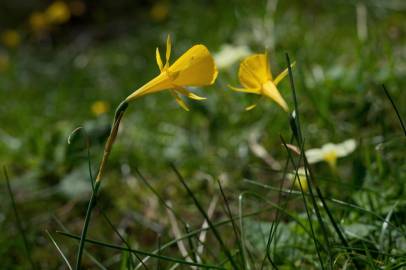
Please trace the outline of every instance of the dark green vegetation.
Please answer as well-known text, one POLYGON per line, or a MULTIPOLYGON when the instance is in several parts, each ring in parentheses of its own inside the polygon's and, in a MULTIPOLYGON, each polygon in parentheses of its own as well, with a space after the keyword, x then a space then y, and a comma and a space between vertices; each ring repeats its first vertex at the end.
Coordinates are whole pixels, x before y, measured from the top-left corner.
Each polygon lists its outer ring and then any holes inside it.
MULTIPOLYGON (((168 269, 180 262, 230 269, 235 265, 241 269, 330 269, 399 269, 406 265, 406 157, 405 136, 395 110, 381 86, 385 84, 401 116, 405 119, 406 83, 406 6, 400 1, 327 1, 304 4, 300 1, 217 1, 168 1, 169 16, 159 23, 149 20, 150 3, 138 7, 135 18, 127 14, 113 16, 111 24, 90 18, 72 25, 67 24, 53 34, 52 40, 35 41, 25 38, 18 49, 0 49, 9 56, 9 67, 0 73, 0 165, 6 165, 19 219, 18 223, 3 172, 0 187, 0 247, 1 269, 29 269, 32 261, 37 270, 67 268, 58 248, 74 268, 80 234, 91 189, 89 166, 95 176, 116 106, 128 95, 158 73, 155 61, 155 46, 163 49, 167 33, 172 34, 174 59, 194 44, 203 42, 214 54, 225 43, 246 45, 254 52, 269 51, 273 73, 277 74, 287 66, 286 53, 296 62, 293 75, 298 104, 301 136, 293 137, 290 117, 273 102, 263 99, 252 112, 243 109, 258 97, 230 91, 226 85, 237 85, 238 62, 221 72, 215 85, 195 91, 209 99, 201 102, 188 101, 191 112, 182 111, 168 92, 142 97, 129 107, 110 158, 90 224, 82 262, 86 269, 135 269, 141 259, 151 256, 139 269, 168 269), (284 177, 304 162, 302 157, 288 150, 283 141, 301 147, 301 137, 304 149, 317 148, 329 142, 338 143, 353 137, 359 144, 353 153, 338 160, 336 172, 331 171, 326 163, 310 164, 312 178, 319 183, 304 195, 284 177), (260 143, 282 166, 275 171, 252 152, 253 143, 249 139, 257 135, 260 143), (100 100, 107 102, 111 110, 96 117, 91 112, 92 103, 100 100), (210 227, 203 243, 199 242, 204 216, 200 210, 210 217, 210 227), (189 260, 173 239, 180 238, 189 260), (68 145, 68 138, 79 125, 84 127, 73 134, 68 145)), ((295 106, 291 86, 287 77, 278 87, 292 111, 295 106)), ((190 269, 185 265, 179 265, 178 269, 190 269)))

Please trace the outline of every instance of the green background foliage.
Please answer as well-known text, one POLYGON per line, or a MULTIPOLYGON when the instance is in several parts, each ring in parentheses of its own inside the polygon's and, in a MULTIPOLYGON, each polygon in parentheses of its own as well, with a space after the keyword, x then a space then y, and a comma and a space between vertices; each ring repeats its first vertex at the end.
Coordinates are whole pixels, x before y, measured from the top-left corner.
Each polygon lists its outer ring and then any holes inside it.
MULTIPOLYGON (((203 43, 215 54, 224 44, 247 45, 253 53, 268 51, 274 76, 286 67, 285 52, 297 62, 293 72, 297 90, 302 128, 306 149, 355 138, 358 143, 357 151, 338 161, 337 173, 332 173, 324 162, 312 167, 326 197, 348 202, 360 208, 331 204, 333 213, 353 246, 362 250, 365 265, 394 267, 404 261, 405 245, 405 140, 398 120, 381 87, 386 84, 403 117, 405 113, 406 59, 406 6, 400 1, 222 1, 88 1, 85 13, 53 27, 40 37, 33 35, 26 21, 33 11, 45 9, 51 2, 32 1, 3 1, 0 7, 0 32, 16 28, 22 37, 18 48, 0 47, 0 56, 7 60, 6 68, 0 70, 0 162, 8 169, 13 190, 31 248, 32 258, 41 269, 55 269, 64 264, 44 232, 49 230, 72 262, 78 242, 54 233, 62 229, 58 221, 74 234, 79 234, 90 192, 87 139, 90 143, 90 166, 95 174, 116 106, 133 91, 158 74, 155 58, 155 47, 163 50, 167 34, 173 38, 173 60, 194 44, 203 43), (98 116, 92 114, 91 107, 96 100, 106 102, 110 110, 98 116), (390 217, 394 224, 385 232, 383 220, 377 217, 390 217), (158 17, 152 12, 157 6, 164 9, 165 16, 158 17), (78 125, 85 129, 72 135, 70 145, 67 139, 78 125), (366 10, 366 25, 362 25, 360 8, 366 10), (363 37, 357 28, 366 26, 367 36, 363 37)), ((278 193, 251 183, 247 179, 278 189, 282 180, 282 172, 272 170, 250 150, 249 139, 252 134, 258 134, 260 143, 283 165, 288 157, 279 137, 290 138, 289 116, 270 100, 262 99, 255 110, 247 112, 243 109, 258 97, 230 91, 228 85, 238 86, 238 62, 220 72, 215 85, 193 91, 207 97, 207 101, 187 101, 192 112, 184 112, 167 92, 146 96, 132 104, 125 116, 107 168, 99 203, 88 235, 93 238, 117 244, 121 243, 100 214, 101 208, 134 248, 151 251, 158 246, 158 234, 162 243, 174 238, 165 208, 134 171, 138 167, 164 200, 169 200, 182 219, 194 229, 200 228, 203 220, 167 163, 174 162, 205 209, 219 192, 216 180, 220 178, 234 215, 238 213, 238 199, 242 192, 250 191, 263 199, 247 198, 243 208, 244 213, 261 210, 265 212, 245 220, 246 240, 254 269, 260 269, 267 234, 276 214, 265 201, 277 203, 278 193)), ((281 269, 296 267, 320 268, 311 238, 297 222, 308 223, 301 197, 285 196, 286 210, 295 217, 283 216, 271 255, 281 269)), ((0 190, 3 202, 0 206, 0 257, 4 268, 26 269, 29 264, 13 214, 6 187, 3 181, 0 190)), ((104 248, 90 245, 86 250, 109 269, 124 265, 129 256, 104 248)), ((219 264, 224 258, 216 254, 218 247, 212 248, 215 239, 209 234, 206 263, 219 264)), ((285 79, 278 87, 290 107, 294 108, 289 80, 285 79)), ((237 250, 230 226, 222 231, 231 250, 237 250)), ((213 219, 217 221, 227 218, 220 202, 213 219)), ((339 251, 335 254, 337 268, 342 268, 347 263, 339 251)), ((181 257, 174 245, 164 254, 181 257)), ((93 261, 85 256, 85 266, 96 267, 93 261)), ((164 270, 170 263, 162 262, 164 270)))

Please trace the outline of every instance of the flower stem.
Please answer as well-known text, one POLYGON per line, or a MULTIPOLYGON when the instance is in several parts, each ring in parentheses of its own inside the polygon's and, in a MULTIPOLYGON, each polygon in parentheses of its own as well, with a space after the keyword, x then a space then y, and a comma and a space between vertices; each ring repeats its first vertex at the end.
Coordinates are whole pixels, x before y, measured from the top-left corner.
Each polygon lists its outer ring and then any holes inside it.
POLYGON ((85 240, 87 232, 87 231, 90 221, 92 211, 96 203, 96 199, 98 190, 100 186, 100 182, 97 182, 92 192, 91 198, 89 202, 83 227, 80 239, 78 251, 76 264, 75 269, 78 270, 80 269, 81 261, 84 248, 85 240))
POLYGON ((116 111, 114 120, 109 137, 107 139, 104 149, 102 160, 100 164, 97 176, 96 176, 94 188, 92 190, 92 194, 87 209, 84 223, 80 239, 77 257, 76 265, 75 269, 79 270, 80 268, 82 256, 84 250, 84 246, 88 228, 90 222, 92 211, 96 204, 97 197, 97 193, 100 187, 101 181, 102 176, 107 163, 108 158, 117 135, 120 123, 125 111, 129 104, 125 101, 118 106, 116 111))
POLYGON ((101 179, 109 156, 113 145, 117 135, 119 126, 124 113, 128 106, 128 103, 124 101, 118 106, 115 114, 115 118, 112 127, 110 134, 107 140, 105 145, 103 157, 96 177, 95 182, 97 183, 102 180, 101 179))

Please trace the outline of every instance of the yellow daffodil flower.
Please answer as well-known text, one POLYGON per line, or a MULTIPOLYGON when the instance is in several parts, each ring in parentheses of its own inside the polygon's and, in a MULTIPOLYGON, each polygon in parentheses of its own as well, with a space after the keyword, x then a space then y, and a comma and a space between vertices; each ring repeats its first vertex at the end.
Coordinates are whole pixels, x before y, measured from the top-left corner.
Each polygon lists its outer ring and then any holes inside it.
POLYGON ((214 62, 214 60, 207 48, 203 45, 199 44, 194 46, 187 51, 171 65, 169 64, 169 60, 171 52, 171 43, 169 35, 167 39, 166 58, 166 63, 163 64, 158 47, 156 50, 156 60, 161 73, 153 79, 141 87, 126 98, 125 102, 131 101, 145 95, 169 89, 176 100, 181 107, 188 111, 189 110, 185 103, 181 98, 180 94, 195 100, 204 100, 205 98, 199 96, 189 91, 184 87, 195 86, 207 86, 213 84, 217 76, 218 72, 214 62))
POLYGON ((70 10, 68 6, 65 2, 61 1, 55 1, 46 9, 45 14, 47 18, 47 21, 52 24, 61 24, 66 22, 70 19, 71 13, 70 15, 70 10))
POLYGON ((29 19, 29 23, 31 28, 35 33, 39 34, 46 30, 48 27, 48 23, 47 18, 45 14, 41 12, 35 12, 33 13, 32 13, 29 19))
POLYGON ((163 21, 168 17, 169 13, 169 3, 162 1, 157 1, 152 7, 150 11, 150 15, 153 21, 157 22, 161 22, 163 21))
POLYGON ((109 109, 109 104, 107 102, 100 100, 99 100, 92 103, 91 108, 91 112, 96 116, 100 116, 102 114, 106 113, 109 109))
MULTIPOLYGON (((289 73, 287 68, 274 79, 271 72, 271 68, 269 64, 268 56, 265 52, 265 54, 256 54, 249 56, 242 61, 240 65, 239 72, 239 78, 240 82, 244 88, 238 88, 229 86, 232 90, 240 92, 250 93, 265 96, 273 100, 286 111, 288 111, 288 106, 283 98, 279 92, 277 86, 282 79, 289 73)), ((247 107, 246 110, 250 110, 256 107, 256 103, 252 105, 247 107)), ((292 66, 295 64, 293 62, 292 66)))
POLYGON ((21 41, 21 37, 19 33, 15 30, 7 30, 1 34, 1 40, 4 45, 9 48, 14 48, 18 47, 21 41))
POLYGON ((310 165, 311 164, 323 161, 327 162, 334 171, 336 167, 337 158, 344 157, 348 155, 353 152, 356 148, 357 144, 354 139, 350 139, 338 144, 328 143, 324 145, 320 148, 310 149, 305 151, 306 157, 310 165))

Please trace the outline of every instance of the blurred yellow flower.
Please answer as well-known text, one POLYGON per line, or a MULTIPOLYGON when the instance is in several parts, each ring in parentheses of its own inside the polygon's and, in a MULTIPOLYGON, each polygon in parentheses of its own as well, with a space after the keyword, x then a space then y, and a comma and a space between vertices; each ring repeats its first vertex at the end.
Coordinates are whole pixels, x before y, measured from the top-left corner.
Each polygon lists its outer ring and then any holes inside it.
POLYGON ((9 66, 9 58, 7 54, 3 53, 0 52, 0 72, 3 72, 7 70, 9 66))
MULTIPOLYGON (((248 57, 243 60, 240 65, 239 72, 239 79, 244 88, 238 88, 229 86, 232 90, 240 92, 250 93, 265 96, 273 100, 286 111, 288 111, 288 106, 276 87, 279 83, 288 73, 288 69, 286 69, 281 73, 274 79, 272 75, 267 53, 263 54, 255 54, 248 57)), ((247 107, 246 110, 250 110, 256 107, 256 103, 252 105, 247 107)), ((292 66, 295 64, 293 62, 292 66)))
POLYGON ((217 76, 218 72, 214 62, 214 60, 207 48, 203 44, 195 45, 178 58, 172 65, 169 64, 169 60, 171 52, 171 43, 169 35, 167 39, 166 57, 166 61, 164 66, 160 54, 158 47, 156 50, 156 60, 161 72, 160 74, 127 97, 125 101, 128 102, 145 95, 164 90, 170 90, 173 95, 180 106, 186 110, 189 110, 185 103, 179 96, 182 95, 195 100, 203 100, 204 98, 197 95, 184 88, 190 86, 207 86, 213 84, 217 76))
POLYGON ((68 6, 65 2, 61 1, 55 1, 46 9, 45 14, 48 22, 52 24, 61 24, 67 22, 70 18, 71 14, 68 6))
POLYGON ((9 48, 14 48, 18 47, 21 41, 21 37, 19 33, 15 30, 7 30, 1 34, 1 40, 4 45, 9 48))
POLYGON ((305 168, 303 167, 299 167, 297 173, 297 178, 296 175, 296 171, 292 172, 293 173, 288 174, 288 177, 295 187, 300 190, 303 190, 303 192, 307 192, 308 190, 308 184, 306 176, 305 168))
POLYGON ((109 104, 107 102, 100 100, 93 102, 91 106, 91 110, 93 114, 93 115, 98 116, 105 113, 109 110, 109 104))
POLYGON ((305 151, 306 157, 310 165, 311 164, 323 161, 327 162, 332 169, 335 171, 337 158, 344 157, 348 155, 353 152, 356 148, 357 144, 354 139, 350 139, 338 144, 328 143, 324 145, 320 148, 310 149, 305 151))
POLYGON ((41 12, 35 12, 33 13, 32 13, 29 19, 29 24, 31 28, 35 33, 40 34, 45 31, 48 27, 48 23, 47 18, 45 14, 41 12))
POLYGON ((169 12, 169 4, 165 2, 161 1, 157 1, 152 7, 150 11, 150 15, 153 20, 153 21, 158 22, 164 21, 168 16, 169 12))

